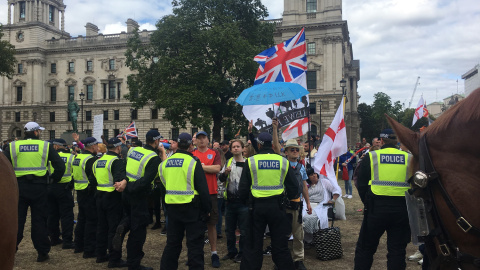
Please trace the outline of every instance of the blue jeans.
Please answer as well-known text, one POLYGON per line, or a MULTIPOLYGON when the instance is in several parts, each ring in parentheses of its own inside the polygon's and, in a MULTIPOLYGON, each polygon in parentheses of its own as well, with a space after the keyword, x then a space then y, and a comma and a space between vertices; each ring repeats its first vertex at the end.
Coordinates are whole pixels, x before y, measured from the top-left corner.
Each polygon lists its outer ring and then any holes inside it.
POLYGON ((347 195, 352 195, 352 184, 353 170, 348 170, 349 181, 345 181, 345 190, 347 195))
POLYGON ((248 207, 242 203, 236 202, 226 202, 226 212, 225 216, 226 222, 226 230, 227 246, 228 254, 242 254, 246 233, 248 218, 248 207), (238 224, 241 234, 239 242, 239 247, 238 252, 236 246, 236 237, 235 232, 238 224))
POLYGON ((222 212, 222 207, 224 203, 224 199, 223 197, 221 198, 217 198, 218 214, 218 221, 216 225, 217 236, 218 235, 222 235, 222 223, 223 219, 222 212))

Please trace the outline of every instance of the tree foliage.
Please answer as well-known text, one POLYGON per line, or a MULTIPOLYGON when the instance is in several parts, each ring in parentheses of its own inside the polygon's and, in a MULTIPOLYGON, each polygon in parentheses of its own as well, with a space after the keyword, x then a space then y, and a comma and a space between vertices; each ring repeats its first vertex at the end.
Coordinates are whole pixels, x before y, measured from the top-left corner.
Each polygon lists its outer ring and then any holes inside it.
POLYGON ((17 61, 14 55, 15 55, 15 46, 11 44, 7 41, 1 40, 1 38, 4 36, 3 31, 1 23, 0 26, 0 76, 6 76, 6 77, 11 79, 11 78, 15 71, 14 66, 17 61))
POLYGON ((174 0, 173 5, 173 14, 164 17, 157 22, 156 29, 150 37, 150 43, 146 44, 142 42, 138 33, 129 40, 126 64, 136 73, 128 77, 128 84, 130 92, 126 97, 133 102, 135 107, 142 107, 152 100, 156 107, 164 109, 164 117, 177 127, 185 127, 188 120, 192 125, 208 131, 213 121, 213 137, 219 141, 221 127, 234 134, 241 124, 245 125, 246 121, 241 112, 241 107, 235 103, 235 98, 245 89, 252 85, 258 65, 252 60, 255 55, 273 45, 274 25, 259 22, 269 14, 259 0, 244 1, 230 0, 174 0))

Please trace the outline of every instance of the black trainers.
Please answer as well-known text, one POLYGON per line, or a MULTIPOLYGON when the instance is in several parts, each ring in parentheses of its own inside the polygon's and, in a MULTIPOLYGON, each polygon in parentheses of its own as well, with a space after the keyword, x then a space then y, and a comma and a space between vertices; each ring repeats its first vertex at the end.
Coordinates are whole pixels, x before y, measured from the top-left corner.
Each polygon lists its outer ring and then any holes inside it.
POLYGON ((269 244, 269 246, 267 246, 263 253, 264 256, 271 256, 272 254, 272 248, 269 244))
POLYGON ((84 249, 82 248, 80 248, 76 246, 74 250, 74 253, 83 253, 84 251, 84 249))
POLYGON ((120 259, 119 261, 110 261, 108 264, 108 268, 123 268, 128 266, 126 262, 126 261, 120 259))
POLYGON ((162 235, 166 235, 167 233, 167 227, 165 226, 162 230, 160 234, 162 235))
POLYGON ((236 254, 229 253, 223 257, 222 256, 222 260, 233 260, 235 258, 236 254))
POLYGON ((117 228, 114 236, 112 240, 112 248, 117 251, 120 251, 122 247, 122 236, 124 232, 125 228, 123 224, 119 224, 117 228))
POLYGON ((242 254, 237 254, 233 260, 235 263, 241 263, 242 258, 242 254))
POLYGON ((57 237, 53 238, 50 240, 51 246, 55 246, 63 243, 63 240, 57 237))
POLYGON ((220 260, 218 255, 217 254, 213 254, 211 257, 212 263, 212 267, 215 268, 219 268, 220 266, 220 260))
POLYGON ((151 228, 151 230, 156 230, 162 228, 161 223, 156 222, 151 228))
POLYGON ((49 257, 48 253, 38 253, 37 262, 43 262, 49 259, 49 257))
POLYGON ((95 253, 91 253, 85 252, 83 254, 83 258, 86 259, 90 258, 94 258, 96 257, 95 253))
POLYGON ((303 263, 303 261, 295 261, 294 264, 296 270, 307 270, 303 263))
POLYGON ((109 260, 108 256, 100 256, 102 257, 97 257, 96 262, 97 263, 103 263, 108 261, 109 260))
POLYGON ((75 248, 75 244, 72 242, 64 242, 62 246, 62 249, 73 249, 75 248))

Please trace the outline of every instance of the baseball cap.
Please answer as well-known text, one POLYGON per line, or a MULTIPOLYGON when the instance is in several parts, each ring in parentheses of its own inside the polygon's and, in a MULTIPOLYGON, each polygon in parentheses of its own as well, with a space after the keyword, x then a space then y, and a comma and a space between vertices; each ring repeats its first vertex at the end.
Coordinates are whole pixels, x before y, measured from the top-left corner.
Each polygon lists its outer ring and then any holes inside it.
POLYGON ((143 142, 139 140, 136 140, 132 142, 132 145, 136 147, 142 147, 143 146, 143 142))
POLYGON ((92 137, 88 137, 80 142, 82 142, 86 147, 91 146, 98 144, 97 140, 95 139, 97 138, 92 137))
POLYGON ((29 122, 24 126, 24 130, 27 131, 44 130, 46 129, 42 127, 37 123, 35 122, 29 122))
POLYGON ((153 140, 157 140, 163 138, 157 130, 151 129, 153 130, 149 130, 146 135, 147 139, 149 137, 153 138, 153 140))
POLYGON ((204 136, 208 137, 208 135, 205 131, 201 131, 197 133, 196 136, 198 137, 200 135, 206 135, 204 136))
POLYGON ((116 138, 112 138, 107 141, 107 145, 110 146, 117 147, 121 145, 122 145, 121 139, 120 141, 119 139, 115 137, 116 138))
POLYGON ((271 135, 267 132, 263 132, 259 134, 257 138, 257 142, 261 144, 262 145, 266 142, 271 142, 273 140, 271 135))
MULTIPOLYGON (((192 136, 188 133, 182 133, 178 136, 177 141, 178 142, 183 141, 189 143, 189 144, 192 143, 192 136)), ((197 134, 198 136, 198 133, 197 134)))
POLYGON ((393 130, 391 129, 383 129, 379 137, 381 138, 396 139, 396 136, 393 130))
POLYGON ((52 143, 55 145, 64 146, 68 145, 67 144, 65 140, 60 138, 61 139, 54 139, 52 143))

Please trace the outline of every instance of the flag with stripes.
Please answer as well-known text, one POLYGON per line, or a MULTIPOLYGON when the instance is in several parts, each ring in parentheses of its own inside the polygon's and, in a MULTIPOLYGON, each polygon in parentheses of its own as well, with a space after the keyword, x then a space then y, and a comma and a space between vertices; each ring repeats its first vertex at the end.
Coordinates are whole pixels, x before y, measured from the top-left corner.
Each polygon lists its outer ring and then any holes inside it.
POLYGON ((135 121, 134 121, 126 127, 123 132, 123 134, 126 138, 127 139, 138 138, 138 135, 137 130, 135 125, 135 121))

